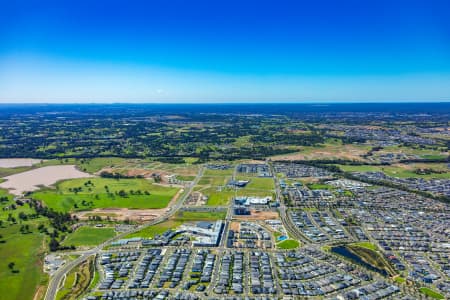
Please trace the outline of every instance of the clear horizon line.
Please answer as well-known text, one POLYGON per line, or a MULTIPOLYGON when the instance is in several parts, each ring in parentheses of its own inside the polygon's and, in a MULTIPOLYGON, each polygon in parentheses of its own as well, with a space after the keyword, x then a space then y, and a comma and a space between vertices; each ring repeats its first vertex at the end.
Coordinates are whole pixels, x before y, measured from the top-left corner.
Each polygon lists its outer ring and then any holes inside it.
POLYGON ((403 100, 381 101, 356 101, 352 100, 346 101, 319 100, 315 101, 268 101, 258 102, 254 101, 242 102, 233 101, 223 102, 214 101, 208 102, 204 101, 196 102, 190 102, 186 101, 180 102, 174 102, 170 101, 162 102, 157 101, 153 102, 131 101, 119 102, 121 101, 113 102, 115 101, 109 102, 96 101, 88 102, 8 102, 0 103, 0 105, 59 105, 63 104, 74 105, 92 105, 97 104, 102 105, 125 104, 133 104, 142 105, 155 104, 162 105, 196 104, 200 105, 205 104, 215 104, 219 105, 228 104, 238 105, 249 104, 255 105, 274 104, 401 104, 409 103, 424 104, 450 103, 450 99, 446 100, 403 100))

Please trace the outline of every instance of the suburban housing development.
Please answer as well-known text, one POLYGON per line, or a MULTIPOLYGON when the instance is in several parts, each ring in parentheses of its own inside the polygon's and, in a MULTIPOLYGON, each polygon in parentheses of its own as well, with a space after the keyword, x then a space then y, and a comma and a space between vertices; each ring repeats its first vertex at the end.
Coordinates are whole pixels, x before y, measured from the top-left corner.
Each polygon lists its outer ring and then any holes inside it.
POLYGON ((33 108, 25 115, 14 110, 0 119, 1 135, 0 153, 6 158, 0 159, 0 206, 0 252, 3 258, 1 289, 11 288, 7 299, 26 299, 30 296, 46 299, 304 299, 442 299, 450 297, 450 223, 449 198, 450 176, 448 144, 449 131, 448 114, 441 112, 428 114, 426 127, 419 121, 421 113, 398 114, 382 112, 374 119, 360 117, 362 113, 302 113, 292 116, 265 111, 243 114, 241 105, 230 116, 240 128, 239 135, 217 140, 214 135, 229 135, 233 128, 215 112, 205 113, 168 111, 155 114, 147 106, 125 107, 112 126, 105 126, 107 115, 98 115, 95 107, 86 106, 82 117, 33 108), (165 136, 157 146, 145 142, 149 136, 165 136), (15 158, 27 156, 32 150, 35 158, 15 158), (60 128, 61 134, 49 129, 56 126, 60 128))

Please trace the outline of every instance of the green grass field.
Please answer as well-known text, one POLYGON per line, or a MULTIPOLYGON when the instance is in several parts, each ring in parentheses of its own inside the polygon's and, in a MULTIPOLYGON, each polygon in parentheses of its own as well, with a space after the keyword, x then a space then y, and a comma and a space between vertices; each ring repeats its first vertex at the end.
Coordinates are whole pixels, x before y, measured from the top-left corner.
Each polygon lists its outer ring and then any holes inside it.
POLYGON ((30 224, 32 233, 25 234, 19 233, 20 225, 4 225, 0 230, 0 234, 4 243, 0 243, 0 257, 2 257, 0 265, 0 291, 1 299, 9 300, 22 299, 32 299, 36 289, 47 277, 42 271, 42 262, 45 236, 37 231, 34 222, 28 221, 23 224, 30 224), (14 262, 14 269, 19 272, 14 274, 8 266, 9 262, 14 262))
POLYGON ((0 227, 0 256, 2 259, 0 265, 0 298, 5 300, 22 299, 32 299, 38 285, 42 284, 47 279, 47 275, 42 272, 42 262, 46 238, 44 234, 38 232, 37 227, 41 224, 48 226, 48 220, 42 217, 35 219, 19 220, 18 215, 22 212, 26 214, 31 214, 35 212, 27 205, 19 206, 14 210, 2 210, 11 205, 13 197, 4 190, 0 189, 0 197, 7 197, 9 201, 0 203, 0 219, 2 223, 0 227), (28 225, 30 229, 30 233, 21 234, 20 229, 22 225, 28 225), (16 225, 7 220, 10 213, 16 220, 16 225), (7 266, 11 261, 15 264, 13 270, 19 271, 15 273, 7 266))
POLYGON ((232 175, 234 170, 233 168, 228 168, 230 169, 222 170, 206 169, 204 172, 204 176, 230 176, 232 175))
POLYGON ((186 181, 193 181, 196 177, 197 176, 182 175, 178 175, 175 177, 179 180, 186 181))
POLYGON ((298 248, 300 244, 297 240, 290 239, 286 239, 288 240, 285 240, 276 244, 276 246, 277 248, 286 250, 298 248))
POLYGON ((311 184, 307 184, 308 188, 309 188, 313 190, 331 190, 335 189, 335 187, 327 184, 315 183, 309 183, 311 184))
POLYGON ((226 211, 214 212, 204 212, 182 211, 178 211, 175 216, 175 220, 184 222, 189 221, 200 221, 204 220, 207 221, 224 220, 226 216, 226 211))
POLYGON ((113 228, 100 228, 83 226, 78 229, 74 232, 68 235, 62 244, 68 246, 74 245, 75 246, 94 246, 100 244, 105 241, 115 236, 115 232, 113 228))
POLYGON ((199 180, 198 184, 201 185, 222 186, 225 186, 231 178, 232 177, 226 176, 204 176, 199 180))
POLYGON ((157 235, 161 234, 170 229, 173 229, 177 227, 182 224, 182 221, 169 220, 158 224, 147 227, 137 232, 129 234, 125 238, 139 237, 148 238, 152 238, 156 235, 157 235))
POLYGON ((355 242, 357 243, 353 243, 350 245, 354 246, 366 248, 374 251, 378 251, 379 250, 377 246, 374 244, 370 242, 355 242))
POLYGON ((395 277, 394 281, 401 284, 405 282, 406 280, 406 279, 400 276, 396 276, 398 277, 395 277))
POLYGON ((56 190, 51 189, 35 192, 32 197, 42 201, 49 207, 57 211, 65 212, 87 210, 98 208, 128 208, 132 209, 155 208, 165 208, 178 190, 177 188, 167 187, 154 184, 145 179, 123 179, 91 178, 89 179, 76 179, 64 181, 58 184, 56 190), (124 191, 122 197, 119 191, 124 191), (89 180, 92 184, 86 184, 89 180), (146 191, 150 195, 145 195, 146 191), (77 188, 82 190, 75 191, 77 188), (139 195, 137 191, 141 192, 139 195))
POLYGON ((275 188, 275 186, 273 178, 250 177, 247 176, 238 176, 237 179, 240 180, 247 180, 251 181, 242 189, 252 190, 258 190, 273 191, 275 188))
POLYGON ((204 195, 208 196, 207 205, 210 206, 223 206, 228 205, 230 200, 235 196, 235 193, 233 189, 229 188, 224 188, 220 191, 217 190, 217 187, 208 187, 210 188, 202 189, 201 191, 204 195))
POLYGON ((429 288, 426 287, 422 287, 418 290, 422 293, 434 299, 445 299, 445 297, 439 293, 429 288))

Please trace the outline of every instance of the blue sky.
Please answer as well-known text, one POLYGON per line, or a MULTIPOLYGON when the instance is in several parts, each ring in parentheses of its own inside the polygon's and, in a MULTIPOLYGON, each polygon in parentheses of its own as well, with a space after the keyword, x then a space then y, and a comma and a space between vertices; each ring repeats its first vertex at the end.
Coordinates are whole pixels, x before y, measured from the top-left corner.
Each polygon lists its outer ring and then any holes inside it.
POLYGON ((407 101, 450 101, 450 1, 398 1, 394 0, 360 1, 194 1, 167 0, 155 1, 30 1, 0 1, 0 102, 238 102, 407 101))

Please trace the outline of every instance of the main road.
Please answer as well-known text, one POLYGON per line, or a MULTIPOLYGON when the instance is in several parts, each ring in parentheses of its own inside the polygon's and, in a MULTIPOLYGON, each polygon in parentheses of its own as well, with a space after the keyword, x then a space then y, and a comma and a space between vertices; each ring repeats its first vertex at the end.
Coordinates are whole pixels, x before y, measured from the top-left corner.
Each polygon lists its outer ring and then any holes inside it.
POLYGON ((79 257, 59 268, 50 279, 44 300, 55 300, 59 286, 66 273, 67 273, 76 266, 87 260, 90 256, 98 254, 106 245, 114 241, 122 238, 131 233, 139 231, 149 226, 151 226, 164 221, 175 214, 182 206, 187 197, 190 195, 194 187, 203 175, 204 167, 200 166, 197 176, 173 206, 163 215, 151 221, 118 235, 113 238, 108 240, 94 248, 84 251, 79 257))

